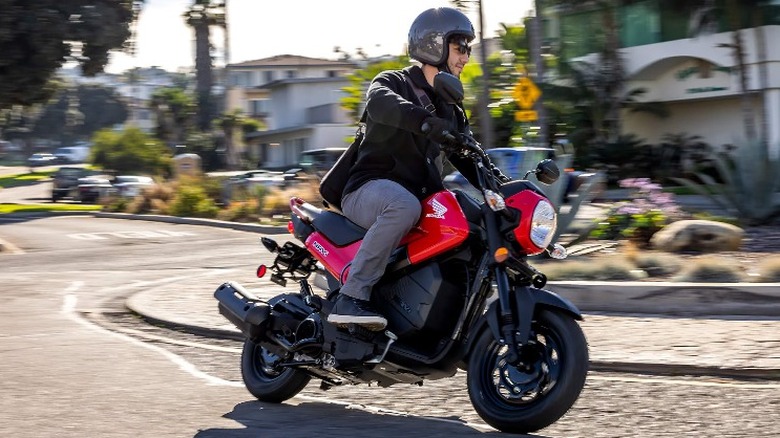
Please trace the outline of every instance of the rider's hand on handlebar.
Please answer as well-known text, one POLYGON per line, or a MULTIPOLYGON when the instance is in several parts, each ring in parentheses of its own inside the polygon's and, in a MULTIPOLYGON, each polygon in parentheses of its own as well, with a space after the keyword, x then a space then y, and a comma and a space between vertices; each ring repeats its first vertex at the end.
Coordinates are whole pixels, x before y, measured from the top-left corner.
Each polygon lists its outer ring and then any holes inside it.
POLYGON ((452 141, 453 137, 451 133, 449 132, 450 124, 447 120, 432 116, 426 118, 421 125, 421 132, 430 140, 436 143, 444 144, 452 141))

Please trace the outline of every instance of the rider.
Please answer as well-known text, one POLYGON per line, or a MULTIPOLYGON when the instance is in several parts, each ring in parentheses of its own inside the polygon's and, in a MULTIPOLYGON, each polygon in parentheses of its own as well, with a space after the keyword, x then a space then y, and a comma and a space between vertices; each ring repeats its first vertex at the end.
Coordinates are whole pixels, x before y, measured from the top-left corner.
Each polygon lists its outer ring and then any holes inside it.
MULTIPOLYGON (((468 121, 461 106, 449 104, 437 97, 432 88, 434 78, 441 70, 459 77, 472 52, 469 44, 475 37, 474 29, 469 19, 457 9, 442 7, 425 10, 412 23, 408 37, 408 53, 411 58, 422 63, 401 70, 385 71, 374 78, 367 91, 366 112, 366 133, 342 197, 342 211, 351 221, 368 230, 350 268, 349 275, 328 318, 329 322, 341 326, 356 324, 371 330, 383 330, 388 321, 371 306, 370 299, 373 286, 382 276, 391 254, 401 240, 419 220, 422 200, 443 189, 441 170, 441 144, 445 142, 449 132, 468 132, 468 121), (419 98, 412 83, 427 95, 433 108, 419 98)), ((454 165, 460 169, 459 163, 450 157, 454 165)))

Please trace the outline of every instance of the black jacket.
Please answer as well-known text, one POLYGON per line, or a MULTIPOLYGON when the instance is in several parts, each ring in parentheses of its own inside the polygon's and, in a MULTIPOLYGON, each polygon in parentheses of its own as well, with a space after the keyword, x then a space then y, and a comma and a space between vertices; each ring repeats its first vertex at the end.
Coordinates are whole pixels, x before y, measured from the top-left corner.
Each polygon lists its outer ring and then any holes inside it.
MULTIPOLYGON (((368 181, 378 179, 389 179, 403 186, 421 200, 443 189, 442 178, 435 161, 440 154, 440 146, 426 138, 420 130, 424 120, 431 115, 420 103, 412 87, 404 78, 405 75, 427 94, 436 108, 436 116, 450 120, 453 132, 467 132, 468 122, 462 108, 447 104, 437 97, 427 82, 420 67, 414 66, 399 70, 382 72, 375 77, 368 89, 366 107, 367 115, 365 137, 360 145, 357 160, 351 169, 349 179, 343 194, 352 192, 368 181)), ((450 160, 464 175, 472 174, 474 169, 461 169, 457 159, 450 160)))

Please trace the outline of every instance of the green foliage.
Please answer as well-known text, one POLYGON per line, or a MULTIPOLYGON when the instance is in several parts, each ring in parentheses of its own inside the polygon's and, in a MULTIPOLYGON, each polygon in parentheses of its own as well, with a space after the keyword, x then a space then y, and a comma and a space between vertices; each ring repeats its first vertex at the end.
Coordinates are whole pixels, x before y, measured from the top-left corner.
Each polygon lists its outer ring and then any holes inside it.
POLYGON ((80 85, 76 87, 62 88, 57 94, 52 102, 45 106, 39 119, 35 123, 32 133, 34 137, 60 141, 64 146, 80 139, 88 139, 98 130, 123 123, 128 117, 127 105, 123 102, 115 90, 98 85, 80 85), (80 123, 70 126, 68 118, 69 106, 79 112, 83 117, 80 123))
POLYGON ((375 76, 384 71, 401 69, 409 66, 409 57, 404 55, 392 60, 386 60, 369 64, 362 69, 356 70, 347 77, 350 83, 350 85, 342 89, 347 95, 341 99, 341 104, 349 113, 351 118, 357 122, 360 118, 366 93, 368 86, 375 76))
POLYGON ((697 181, 686 178, 673 178, 671 179, 690 188, 700 195, 708 197, 721 206, 734 214, 741 221, 747 224, 762 224, 770 222, 775 216, 780 215, 780 200, 776 195, 780 189, 780 160, 769 157, 767 147, 759 141, 752 141, 736 147, 732 154, 714 154, 710 156, 721 182, 702 172, 695 173, 697 181))
POLYGON ((156 175, 162 175, 170 172, 171 156, 166 147, 158 141, 136 128, 130 128, 118 134, 108 129, 99 131, 93 138, 93 145, 91 155, 91 162, 95 165, 121 173, 138 173, 156 175))
POLYGON ((191 217, 212 218, 216 217, 219 210, 214 201, 208 194, 207 190, 202 185, 202 180, 196 179, 183 179, 179 185, 169 207, 169 214, 181 217, 191 217))
POLYGON ((175 87, 165 87, 156 90, 152 95, 150 106, 155 112, 157 123, 156 136, 170 147, 184 142, 187 136, 193 129, 195 125, 196 104, 194 98, 183 89, 175 87))
POLYGON ((101 72, 108 62, 109 51, 122 48, 125 42, 130 36, 130 23, 134 20, 133 6, 142 1, 124 0, 89 2, 78 0, 6 0, 0 10, 0 98, 0 110, 16 105, 30 105, 48 100, 54 91, 47 85, 55 73, 67 60, 74 59, 80 64, 83 73, 89 77, 101 72), (72 50, 79 46, 81 50, 72 50))

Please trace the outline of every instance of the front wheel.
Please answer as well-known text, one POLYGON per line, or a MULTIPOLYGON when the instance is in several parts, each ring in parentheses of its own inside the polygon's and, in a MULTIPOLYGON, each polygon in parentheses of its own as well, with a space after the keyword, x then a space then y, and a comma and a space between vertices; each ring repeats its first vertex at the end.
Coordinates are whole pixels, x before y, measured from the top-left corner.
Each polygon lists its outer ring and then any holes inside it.
POLYGON ((588 355, 587 342, 580 326, 568 315, 556 311, 542 310, 534 318, 530 340, 521 350, 522 364, 511 364, 507 359, 508 348, 496 341, 490 330, 483 331, 470 356, 467 380, 469 397, 476 411, 486 423, 504 432, 515 433, 528 433, 547 427, 565 414, 576 401, 584 385, 588 368, 588 355))
POLYGON ((298 394, 310 381, 311 377, 301 371, 290 368, 279 367, 280 358, 258 344, 246 339, 242 352, 241 363, 242 376, 246 387, 251 394, 261 401, 276 403, 280 403, 298 394))

